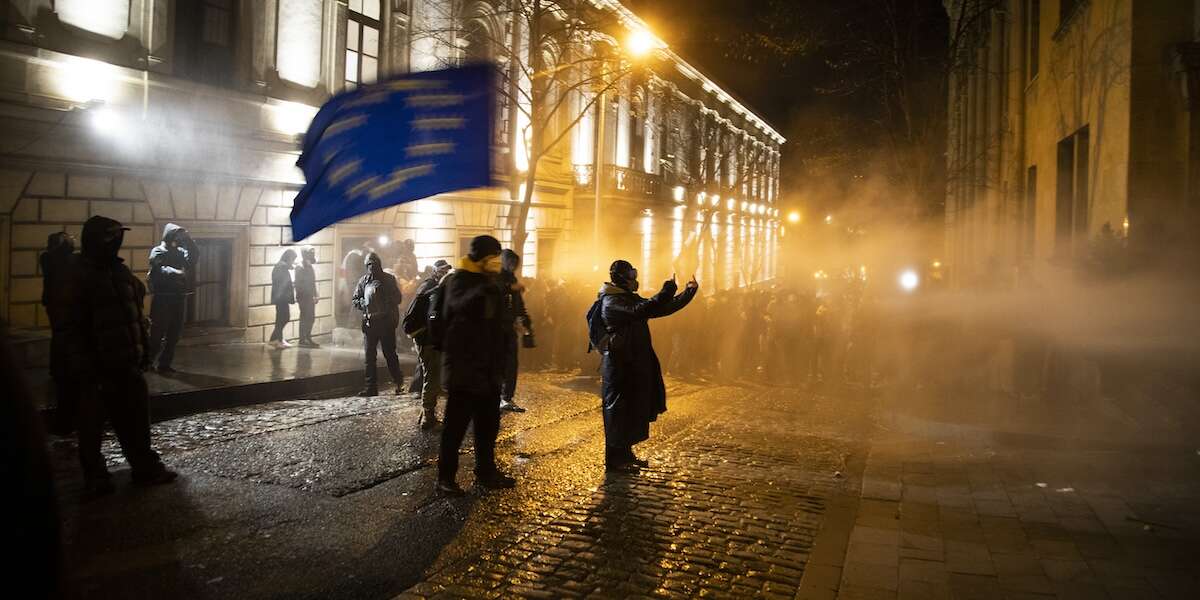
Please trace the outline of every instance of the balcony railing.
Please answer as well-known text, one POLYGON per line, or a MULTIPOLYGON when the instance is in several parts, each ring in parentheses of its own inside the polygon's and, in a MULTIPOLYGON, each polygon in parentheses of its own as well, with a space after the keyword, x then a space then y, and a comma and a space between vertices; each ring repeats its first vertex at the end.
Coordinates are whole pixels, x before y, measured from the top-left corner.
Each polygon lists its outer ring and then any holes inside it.
MULTIPOLYGON (((653 174, 648 174, 636 169, 631 169, 610 165, 605 165, 602 179, 603 191, 607 193, 619 194, 652 199, 658 196, 662 186, 661 177, 653 174)), ((577 187, 594 189, 594 168, 590 165, 574 165, 575 180, 577 187)))

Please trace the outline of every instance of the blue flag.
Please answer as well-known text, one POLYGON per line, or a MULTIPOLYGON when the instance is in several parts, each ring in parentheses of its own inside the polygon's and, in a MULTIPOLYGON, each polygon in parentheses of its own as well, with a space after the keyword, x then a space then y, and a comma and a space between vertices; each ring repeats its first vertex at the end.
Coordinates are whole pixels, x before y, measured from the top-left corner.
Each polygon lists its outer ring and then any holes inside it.
POLYGON ((299 241, 336 222, 371 211, 456 190, 487 186, 491 183, 491 148, 496 77, 494 66, 481 64, 462 68, 408 74, 338 94, 321 107, 305 135, 302 152, 297 164, 305 174, 306 184, 297 195, 291 214, 293 240, 299 241))

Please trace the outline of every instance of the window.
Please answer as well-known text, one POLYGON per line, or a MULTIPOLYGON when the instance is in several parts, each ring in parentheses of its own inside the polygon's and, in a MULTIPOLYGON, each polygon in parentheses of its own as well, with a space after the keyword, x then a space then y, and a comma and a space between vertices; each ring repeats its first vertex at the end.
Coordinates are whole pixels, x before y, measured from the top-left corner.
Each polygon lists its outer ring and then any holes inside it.
POLYGON ((233 50, 235 37, 234 0, 179 0, 176 5, 175 18, 175 45, 174 58, 175 74, 213 85, 226 85, 231 82, 233 73, 233 50))
POLYGON ((1027 5, 1026 26, 1029 79, 1031 80, 1038 75, 1040 63, 1039 59, 1040 45, 1040 0, 1028 0, 1027 5))
POLYGON ((128 30, 130 11, 130 0, 57 0, 53 5, 59 19, 63 23, 115 40, 122 39, 128 30))
POLYGON ((1027 257, 1033 257, 1036 253, 1036 229, 1037 207, 1037 166, 1029 166, 1027 173, 1024 202, 1022 209, 1022 218, 1021 253, 1027 257))
POLYGON ((1086 126, 1058 143, 1058 165, 1056 198, 1055 251, 1059 256, 1070 256, 1077 242, 1086 240, 1088 231, 1089 208, 1088 201, 1089 132, 1086 126))
POLYGON ((378 76, 378 65, 380 52, 381 4, 379 0, 350 0, 347 23, 345 76, 344 80, 347 88, 351 89, 360 84, 367 84, 375 82, 378 76))
POLYGON ((280 79, 308 88, 315 88, 321 81, 322 45, 322 29, 324 4, 322 0, 279 0, 277 15, 276 67, 280 79))

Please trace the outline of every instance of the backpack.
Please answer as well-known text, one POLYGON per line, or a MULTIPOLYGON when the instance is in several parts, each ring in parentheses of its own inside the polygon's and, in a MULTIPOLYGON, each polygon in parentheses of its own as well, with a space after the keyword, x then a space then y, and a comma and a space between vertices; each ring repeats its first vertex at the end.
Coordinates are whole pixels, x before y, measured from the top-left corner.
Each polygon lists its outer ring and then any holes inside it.
POLYGON ((453 274, 447 276, 441 283, 425 294, 427 303, 426 318, 426 333, 433 348, 437 350, 442 350, 447 326, 444 304, 444 292, 446 284, 453 274))
POLYGON ((589 353, 594 349, 601 353, 607 350, 608 343, 611 337, 612 333, 603 322, 602 314, 603 294, 594 303, 588 311, 586 315, 586 320, 588 328, 588 335, 589 345, 587 351, 589 353))
POLYGON ((427 329, 430 305, 430 297, 436 288, 436 286, 427 292, 416 295, 403 318, 402 323, 403 330, 405 334, 411 337, 415 337, 424 330, 427 329))

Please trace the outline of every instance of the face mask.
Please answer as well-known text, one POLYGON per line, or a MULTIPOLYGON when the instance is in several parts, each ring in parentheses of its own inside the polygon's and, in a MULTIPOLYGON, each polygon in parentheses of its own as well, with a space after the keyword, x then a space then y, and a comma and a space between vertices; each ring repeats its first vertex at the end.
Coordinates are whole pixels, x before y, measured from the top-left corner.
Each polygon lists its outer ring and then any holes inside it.
POLYGON ((500 273, 502 266, 502 262, 499 255, 489 257, 484 261, 483 266, 484 271, 495 274, 496 273, 500 273))

